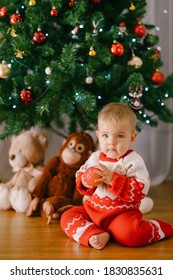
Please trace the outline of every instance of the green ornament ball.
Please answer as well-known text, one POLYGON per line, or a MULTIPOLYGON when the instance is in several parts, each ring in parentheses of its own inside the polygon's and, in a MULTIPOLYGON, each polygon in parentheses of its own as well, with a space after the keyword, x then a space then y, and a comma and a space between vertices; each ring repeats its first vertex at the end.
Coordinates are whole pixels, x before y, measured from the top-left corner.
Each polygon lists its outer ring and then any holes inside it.
POLYGON ((144 39, 144 45, 146 45, 148 47, 152 47, 156 45, 159 41, 159 37, 156 35, 148 34, 144 39))

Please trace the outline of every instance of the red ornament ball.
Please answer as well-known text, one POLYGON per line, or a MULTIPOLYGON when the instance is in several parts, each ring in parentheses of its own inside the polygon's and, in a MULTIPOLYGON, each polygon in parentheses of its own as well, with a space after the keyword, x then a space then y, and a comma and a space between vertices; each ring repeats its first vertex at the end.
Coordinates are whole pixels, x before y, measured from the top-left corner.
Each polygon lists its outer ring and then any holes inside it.
POLYGON ((46 37, 44 33, 39 30, 38 31, 34 33, 33 39, 34 43, 38 44, 39 45, 43 43, 46 39, 46 37))
POLYGON ((10 24, 12 25, 17 22, 21 22, 22 20, 21 16, 19 15, 21 14, 16 13, 14 15, 13 13, 10 17, 10 24))
POLYGON ((50 15, 53 16, 53 17, 58 15, 58 12, 56 8, 54 6, 50 12, 50 15))
POLYGON ((133 30, 134 30, 134 32, 138 37, 142 37, 145 36, 146 32, 147 32, 146 27, 142 24, 140 23, 136 25, 133 30))
POLYGON ((159 85, 163 83, 165 79, 164 74, 161 72, 157 70, 158 71, 153 72, 151 76, 151 81, 155 84, 159 85))
POLYGON ((75 3, 75 2, 76 1, 72 0, 68 3, 69 7, 73 8, 71 7, 74 7, 75 3))
POLYGON ((93 166, 91 167, 89 167, 85 172, 83 176, 84 176, 84 179, 86 183, 90 186, 94 187, 98 185, 98 182, 95 181, 98 179, 100 179, 101 176, 100 175, 96 173, 99 169, 97 167, 93 166))
POLYGON ((111 50, 110 48, 111 53, 117 56, 122 56, 124 53, 124 46, 122 44, 118 43, 114 43, 113 45, 112 43, 111 50))
POLYGON ((32 101, 32 93, 30 89, 24 89, 22 90, 21 90, 20 94, 20 98, 22 102, 26 104, 32 101))
POLYGON ((6 6, 2 6, 4 7, 0 8, 0 17, 6 17, 7 15, 7 13, 6 6))

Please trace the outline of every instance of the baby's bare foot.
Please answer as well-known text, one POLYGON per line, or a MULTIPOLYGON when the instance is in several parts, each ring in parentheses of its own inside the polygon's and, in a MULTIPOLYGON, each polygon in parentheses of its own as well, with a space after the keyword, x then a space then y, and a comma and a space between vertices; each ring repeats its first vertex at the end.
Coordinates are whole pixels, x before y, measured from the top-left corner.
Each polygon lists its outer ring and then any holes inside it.
POLYGON ((89 240, 89 243, 93 248, 98 249, 103 249, 109 240, 110 236, 109 233, 105 232, 95 235, 91 236, 89 240))

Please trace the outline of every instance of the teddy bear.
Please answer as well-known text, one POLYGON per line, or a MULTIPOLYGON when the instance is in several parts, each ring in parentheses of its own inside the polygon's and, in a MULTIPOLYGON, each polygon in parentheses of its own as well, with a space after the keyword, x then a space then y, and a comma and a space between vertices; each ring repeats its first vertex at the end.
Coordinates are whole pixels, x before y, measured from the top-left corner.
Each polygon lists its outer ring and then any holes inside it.
POLYGON ((28 131, 24 131, 16 136, 12 136, 9 151, 9 163, 12 169, 13 174, 11 179, 5 183, 0 183, 0 210, 14 209, 17 213, 26 213, 32 198, 31 195, 35 187, 38 180, 42 174, 46 148, 47 148, 48 142, 47 136, 41 132, 33 129, 28 131))
POLYGON ((45 166, 42 175, 38 181, 32 194, 33 198, 31 202, 27 212, 27 216, 39 215, 47 219, 47 224, 49 224, 53 218, 60 218, 61 215, 65 210, 74 205, 82 205, 82 196, 77 192, 75 182, 75 176, 77 171, 80 167, 89 157, 94 150, 95 147, 93 139, 90 134, 82 131, 78 131, 80 132, 75 132, 69 135, 58 151, 58 155, 53 157, 49 161, 45 166))

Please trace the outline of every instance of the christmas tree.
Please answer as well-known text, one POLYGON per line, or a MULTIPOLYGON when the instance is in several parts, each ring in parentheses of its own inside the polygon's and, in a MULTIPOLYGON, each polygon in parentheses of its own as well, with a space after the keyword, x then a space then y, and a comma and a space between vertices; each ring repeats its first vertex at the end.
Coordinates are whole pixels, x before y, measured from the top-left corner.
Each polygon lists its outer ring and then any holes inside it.
POLYGON ((0 7, 0 123, 5 123, 5 128, 0 137, 3 139, 10 135, 17 134, 22 130, 37 126, 44 128, 56 128, 57 132, 67 124, 69 133, 78 130, 93 130, 96 124, 97 114, 101 107, 110 102, 124 102, 130 105, 136 113, 140 126, 144 123, 155 127, 160 120, 166 122, 173 122, 173 114, 165 104, 165 99, 173 97, 173 75, 165 76, 160 69, 163 64, 160 53, 157 48, 159 37, 151 33, 155 25, 144 24, 143 20, 147 11, 147 3, 143 0, 123 0, 119 1, 111 0, 17 0, 11 1, 1 0, 0 7))

